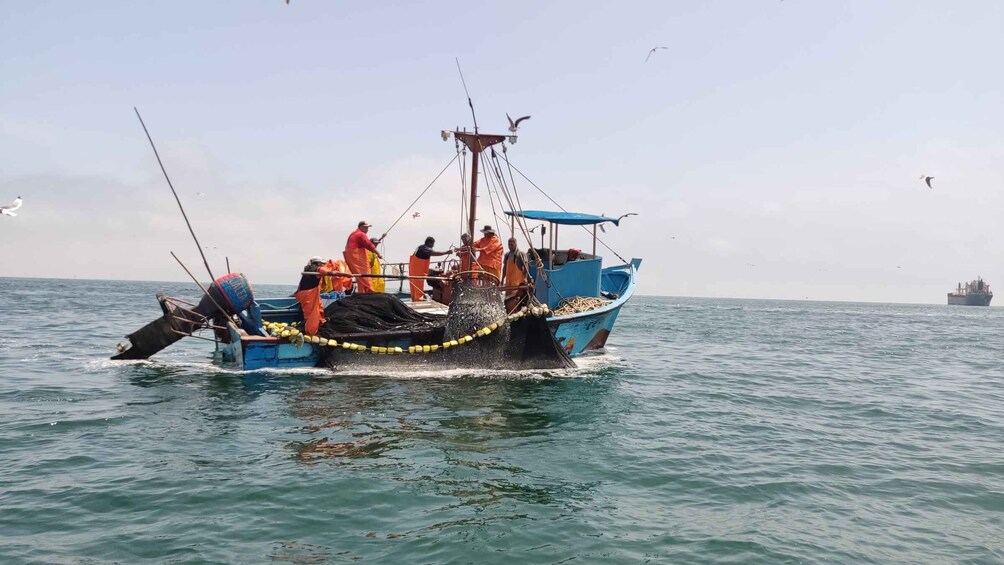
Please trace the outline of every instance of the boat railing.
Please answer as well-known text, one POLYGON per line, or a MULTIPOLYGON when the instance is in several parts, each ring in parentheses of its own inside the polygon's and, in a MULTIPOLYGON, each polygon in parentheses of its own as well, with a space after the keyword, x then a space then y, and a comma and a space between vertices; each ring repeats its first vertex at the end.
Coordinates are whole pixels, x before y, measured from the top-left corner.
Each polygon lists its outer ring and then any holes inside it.
MULTIPOLYGON (((397 294, 409 294, 409 283, 407 277, 411 276, 408 268, 409 264, 407 262, 381 263, 381 275, 388 277, 398 277, 398 283, 397 294)), ((455 259, 449 259, 432 262, 430 264, 430 271, 439 271, 446 272, 451 270, 455 270, 457 262, 455 259)), ((389 287, 386 292, 395 293, 389 287)))

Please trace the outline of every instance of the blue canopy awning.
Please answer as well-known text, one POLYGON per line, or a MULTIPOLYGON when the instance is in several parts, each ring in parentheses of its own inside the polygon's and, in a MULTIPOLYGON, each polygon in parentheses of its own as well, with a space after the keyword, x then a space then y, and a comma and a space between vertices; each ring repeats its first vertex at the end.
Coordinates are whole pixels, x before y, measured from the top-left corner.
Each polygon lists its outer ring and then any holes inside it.
POLYGON ((525 210, 520 212, 506 211, 505 214, 511 216, 517 216, 532 220, 545 221, 563 225, 591 225, 608 222, 618 225, 619 219, 582 213, 568 212, 538 211, 540 210, 525 210))

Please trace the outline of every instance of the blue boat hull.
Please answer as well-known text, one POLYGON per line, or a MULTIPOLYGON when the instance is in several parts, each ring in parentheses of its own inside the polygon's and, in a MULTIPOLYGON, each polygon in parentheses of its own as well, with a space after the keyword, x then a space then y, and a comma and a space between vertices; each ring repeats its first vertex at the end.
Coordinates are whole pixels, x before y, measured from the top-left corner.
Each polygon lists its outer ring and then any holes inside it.
POLYGON ((621 309, 634 293, 636 282, 636 273, 641 261, 636 259, 630 264, 602 269, 601 292, 607 295, 616 297, 603 307, 590 311, 564 316, 556 316, 549 320, 549 325, 555 337, 565 350, 573 357, 586 352, 603 348, 613 328, 621 309))

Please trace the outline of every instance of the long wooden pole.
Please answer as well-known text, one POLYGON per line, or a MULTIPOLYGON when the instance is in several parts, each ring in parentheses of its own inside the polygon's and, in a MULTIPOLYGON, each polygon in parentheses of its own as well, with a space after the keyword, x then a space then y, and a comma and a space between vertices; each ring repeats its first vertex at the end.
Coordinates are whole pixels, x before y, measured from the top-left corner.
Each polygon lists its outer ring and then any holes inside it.
POLYGON ((201 245, 196 236, 190 222, 177 194, 171 182, 157 150, 150 134, 137 108, 133 108, 142 126, 151 146, 165 178, 173 194, 189 230, 195 242, 211 280, 215 281, 216 279, 211 270, 201 245))
POLYGON ((229 317, 229 315, 225 309, 216 301, 208 291, 197 279, 175 254, 172 250, 170 253, 180 265, 205 294, 216 306, 222 314, 229 317))
MULTIPOLYGON (((472 173, 470 197, 469 217, 468 226, 468 232, 473 241, 475 238, 476 208, 477 210, 477 186, 479 162, 480 147, 472 148, 472 173)), ((477 144, 480 146, 480 142, 477 144)))

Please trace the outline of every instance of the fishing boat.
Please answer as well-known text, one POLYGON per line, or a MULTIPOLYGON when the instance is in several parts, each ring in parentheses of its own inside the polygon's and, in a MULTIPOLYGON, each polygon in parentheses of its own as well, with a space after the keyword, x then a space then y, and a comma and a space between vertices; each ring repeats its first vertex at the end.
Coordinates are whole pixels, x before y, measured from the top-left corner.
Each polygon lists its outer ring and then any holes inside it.
MULTIPOLYGON (((372 277, 401 281, 397 291, 373 294, 338 292, 322 295, 326 321, 314 335, 304 334, 304 314, 296 297, 256 297, 244 274, 230 273, 203 288, 204 296, 197 305, 158 294, 163 316, 128 336, 112 359, 145 359, 177 340, 203 330, 213 331, 217 360, 236 369, 249 370, 328 366, 334 368, 365 366, 428 367, 485 365, 489 368, 540 369, 574 367, 573 357, 604 348, 621 309, 634 293, 641 258, 606 267, 597 252, 598 230, 605 224, 618 225, 622 219, 569 211, 522 210, 514 206, 504 216, 511 234, 521 234, 529 243, 530 234, 540 230, 541 246, 527 248, 529 278, 517 287, 504 287, 498 276, 480 269, 461 270, 457 260, 440 265, 434 276, 409 274, 405 264, 398 264, 392 273, 334 273, 327 276, 372 277), (580 229, 591 241, 591 253, 559 245, 558 232, 562 228, 580 229), (417 280, 434 285, 427 300, 402 299, 405 284, 417 280), (510 309, 503 304, 501 292, 519 290, 520 300, 510 309)), ((466 197, 468 235, 475 233, 479 162, 487 150, 494 172, 501 170, 495 144, 515 143, 516 135, 504 136, 457 130, 442 132, 443 139, 456 138, 459 158, 470 154, 470 187, 466 197)), ((497 177, 493 194, 489 184, 489 197, 515 204, 503 179, 497 177)))
POLYGON ((983 281, 981 277, 977 279, 964 284, 960 282, 955 290, 947 294, 948 305, 985 306, 989 306, 993 296, 990 286, 983 281))

